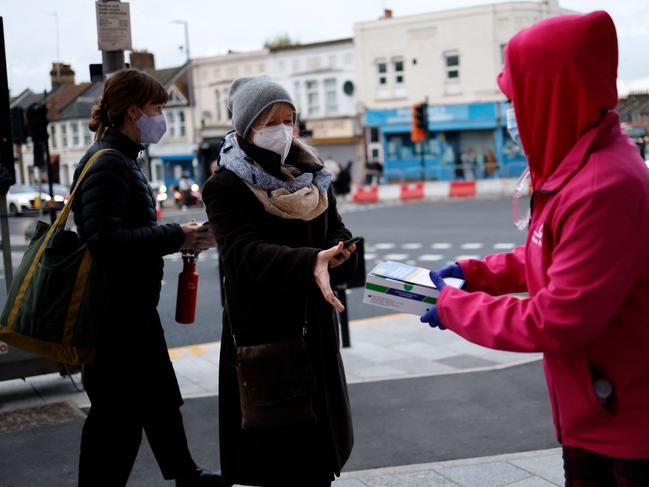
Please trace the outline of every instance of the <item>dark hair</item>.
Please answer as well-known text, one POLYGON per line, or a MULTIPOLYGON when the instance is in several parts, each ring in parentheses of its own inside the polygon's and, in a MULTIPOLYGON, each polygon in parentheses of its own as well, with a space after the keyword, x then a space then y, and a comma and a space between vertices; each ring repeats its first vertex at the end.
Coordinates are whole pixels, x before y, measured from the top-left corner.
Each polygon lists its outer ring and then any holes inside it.
POLYGON ((92 108, 89 126, 90 130, 96 132, 95 138, 100 140, 106 129, 111 126, 119 127, 123 124, 128 108, 133 105, 142 107, 148 103, 163 104, 167 102, 168 95, 163 85, 150 75, 136 69, 122 69, 111 76, 105 83, 103 94, 92 108))

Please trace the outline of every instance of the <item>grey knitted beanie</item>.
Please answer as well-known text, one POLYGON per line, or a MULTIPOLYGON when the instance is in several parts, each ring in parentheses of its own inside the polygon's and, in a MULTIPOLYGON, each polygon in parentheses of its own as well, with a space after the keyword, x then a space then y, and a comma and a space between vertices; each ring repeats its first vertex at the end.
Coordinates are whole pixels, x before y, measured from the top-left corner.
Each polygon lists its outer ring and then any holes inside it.
POLYGON ((267 75, 262 75, 255 77, 241 77, 232 82, 229 90, 228 99, 228 108, 232 114, 233 125, 237 133, 242 137, 246 137, 253 123, 256 119, 265 109, 274 104, 281 102, 289 104, 294 110, 296 110, 288 92, 280 85, 274 81, 267 75))

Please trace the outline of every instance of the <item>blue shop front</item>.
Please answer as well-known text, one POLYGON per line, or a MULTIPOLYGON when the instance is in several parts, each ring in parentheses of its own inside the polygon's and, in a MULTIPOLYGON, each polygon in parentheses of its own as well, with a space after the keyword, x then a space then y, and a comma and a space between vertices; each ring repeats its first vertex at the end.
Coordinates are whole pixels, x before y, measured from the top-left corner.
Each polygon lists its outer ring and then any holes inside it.
POLYGON ((367 110, 365 116, 366 126, 379 136, 375 142, 381 144, 381 151, 370 151, 380 156, 378 162, 382 164, 383 178, 388 181, 421 179, 422 175, 431 180, 466 180, 496 177, 517 177, 527 165, 520 149, 511 139, 506 130, 506 110, 508 106, 505 102, 489 103, 428 105, 428 136, 424 143, 413 144, 410 139, 412 113, 410 107, 381 110, 367 110))

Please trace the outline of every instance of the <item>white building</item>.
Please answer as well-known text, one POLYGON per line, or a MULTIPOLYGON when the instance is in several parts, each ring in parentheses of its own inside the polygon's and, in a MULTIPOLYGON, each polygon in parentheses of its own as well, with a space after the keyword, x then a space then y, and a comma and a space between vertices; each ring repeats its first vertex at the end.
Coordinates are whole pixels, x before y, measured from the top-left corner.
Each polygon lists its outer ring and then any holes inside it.
POLYGON ((232 129, 231 115, 227 108, 228 91, 231 83, 236 79, 243 76, 256 76, 268 72, 268 50, 264 49, 259 51, 241 52, 230 52, 226 54, 196 59, 192 60, 192 72, 196 105, 195 122, 201 137, 205 139, 220 137, 232 129))
POLYGON ((435 12, 394 18, 389 10, 380 20, 355 24, 355 40, 360 96, 364 106, 369 160, 382 165, 384 176, 390 179, 408 179, 420 177, 424 168, 426 176, 441 179, 468 178, 472 176, 511 175, 521 170, 524 164, 522 156, 504 134, 504 97, 496 85, 496 77, 503 65, 503 51, 509 39, 520 30, 544 18, 565 13, 556 0, 503 3, 435 12), (412 105, 427 101, 429 137, 423 145, 425 149, 423 165, 419 147, 410 141, 412 105), (460 155, 472 150, 477 154, 477 168, 466 174, 460 163, 460 155), (499 170, 487 163, 496 159, 499 170), (491 168, 490 174, 484 174, 487 166, 491 168))
POLYGON ((195 101, 194 122, 199 142, 198 159, 205 178, 210 175, 212 162, 216 159, 220 140, 232 127, 231 115, 227 107, 228 92, 231 82, 242 76, 255 76, 266 73, 268 69, 268 49, 256 50, 258 51, 240 52, 230 52, 226 54, 194 59, 192 63, 192 75, 195 101))
POLYGON ((287 46, 271 49, 269 57, 269 75, 285 87, 290 94, 297 108, 299 119, 305 123, 307 131, 311 132, 310 141, 318 150, 321 157, 334 159, 341 165, 363 159, 362 140, 357 108, 356 65, 353 38, 336 40, 287 46))

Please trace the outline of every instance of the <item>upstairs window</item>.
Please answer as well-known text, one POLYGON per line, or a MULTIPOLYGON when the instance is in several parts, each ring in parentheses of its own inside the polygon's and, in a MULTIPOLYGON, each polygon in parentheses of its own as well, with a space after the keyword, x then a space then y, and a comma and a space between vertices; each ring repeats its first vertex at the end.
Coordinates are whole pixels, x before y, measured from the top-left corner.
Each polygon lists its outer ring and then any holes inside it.
POLYGON ((324 79, 325 99, 325 108, 327 114, 334 114, 338 111, 337 98, 337 94, 336 79, 332 78, 324 79))
POLYGON ((445 58, 446 80, 448 82, 455 82, 459 81, 460 75, 460 56, 458 52, 448 52, 444 54, 445 58))
POLYGON ((398 87, 403 85, 404 81, 404 63, 403 59, 393 59, 393 65, 395 84, 398 87))
POLYGON ((387 87, 387 79, 388 81, 387 72, 387 63, 384 61, 380 61, 376 63, 377 77, 377 83, 379 87, 387 87))

